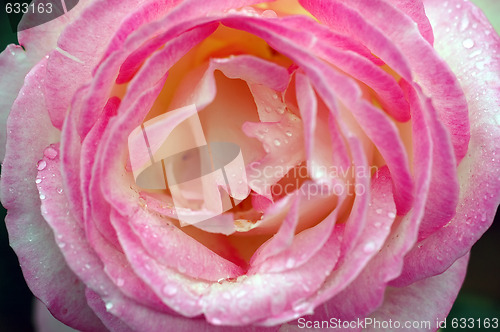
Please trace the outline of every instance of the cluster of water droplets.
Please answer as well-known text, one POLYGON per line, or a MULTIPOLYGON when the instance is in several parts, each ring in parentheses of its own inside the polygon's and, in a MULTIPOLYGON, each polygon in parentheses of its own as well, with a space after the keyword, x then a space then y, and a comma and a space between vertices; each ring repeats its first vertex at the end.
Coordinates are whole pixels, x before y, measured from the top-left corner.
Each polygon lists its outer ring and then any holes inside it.
MULTIPOLYGON (((45 158, 49 160, 54 160, 58 155, 58 150, 51 145, 45 149, 43 153, 44 157, 45 158)), ((48 165, 46 160, 42 159, 37 162, 36 167, 39 172, 46 170, 46 169, 48 165)), ((41 175, 39 174, 35 180, 35 184, 39 185, 41 184, 43 180, 47 175, 41 175)), ((59 187, 55 189, 58 194, 63 194, 63 188, 59 187)), ((39 199, 43 200, 47 199, 45 194, 40 192, 39 199)), ((55 174, 52 174, 52 177, 55 177, 55 174)))

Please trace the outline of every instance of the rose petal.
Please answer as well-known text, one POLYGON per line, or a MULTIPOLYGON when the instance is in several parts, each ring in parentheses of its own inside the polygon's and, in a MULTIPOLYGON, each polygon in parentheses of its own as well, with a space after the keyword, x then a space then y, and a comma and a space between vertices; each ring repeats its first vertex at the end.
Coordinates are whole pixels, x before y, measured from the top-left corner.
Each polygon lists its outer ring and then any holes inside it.
POLYGON ((500 169, 500 161, 496 156, 500 153, 498 145, 494 143, 498 141, 500 135, 498 106, 500 102, 499 92, 500 88, 499 84, 500 60, 497 54, 500 50, 500 41, 482 13, 470 3, 460 2, 461 8, 451 5, 448 9, 441 3, 426 0, 430 20, 434 28, 436 49, 447 61, 458 77, 468 100, 471 123, 471 139, 468 153, 458 168, 458 178, 460 186, 460 196, 455 217, 445 226, 425 239, 405 257, 405 268, 400 277, 392 283, 396 286, 403 286, 418 280, 443 272, 459 257, 465 254, 492 223, 500 198, 500 180, 498 176, 500 169), (476 24, 483 34, 474 34, 474 28, 461 31, 459 22, 467 21, 472 25, 476 24), (474 38, 474 48, 467 48, 462 44, 469 38, 474 38), (458 17, 459 21, 454 21, 453 17, 458 17), (470 61, 462 61, 458 59, 470 59, 470 61))
MULTIPOLYGON (((310 310, 328 300, 335 294, 338 295, 332 301, 335 303, 332 308, 337 305, 340 308, 350 309, 350 305, 357 304, 359 302, 351 302, 345 303, 345 297, 341 296, 341 290, 348 286, 351 281, 365 268, 368 262, 376 257, 390 231, 390 227, 394 220, 395 214, 395 208, 391 192, 391 182, 389 173, 387 168, 383 168, 373 176, 371 186, 371 202, 367 215, 367 219, 371 222, 365 227, 362 239, 355 245, 353 250, 345 257, 341 256, 337 266, 326 278, 319 291, 308 298, 304 300, 303 306, 310 310)), ((291 319, 297 318, 293 310, 288 310, 276 317, 268 320, 269 323, 285 322, 291 319)), ((364 291, 369 294, 371 290, 361 283, 359 291, 364 291)), ((340 310, 336 314, 341 317, 346 314, 340 310)), ((336 242, 341 239, 337 237, 341 234, 336 234, 336 242)), ((359 305, 366 305, 362 300, 359 305)), ((345 236, 341 242, 346 241, 345 236)))
MULTIPOLYGON (((36 63, 51 51, 57 47, 57 42, 61 34, 66 28, 69 25, 74 22, 89 5, 92 2, 88 0, 79 0, 71 10, 58 17, 43 24, 27 29, 18 32, 18 37, 20 45, 24 47, 32 64, 36 63)), ((21 26, 23 21, 32 19, 36 21, 37 12, 28 11, 27 15, 21 20, 21 26)), ((36 3, 44 3, 41 1, 36 1, 36 3)))
POLYGON ((202 300, 205 316, 209 322, 218 324, 239 325, 246 324, 268 318, 270 313, 274 316, 278 316, 284 311, 292 310, 297 317, 311 310, 310 306, 302 304, 301 300, 316 291, 335 264, 331 259, 331 253, 339 250, 338 233, 332 232, 331 236, 315 257, 300 267, 279 273, 257 274, 239 279, 235 282, 224 282, 220 284, 212 284, 210 292, 205 295, 202 300))
MULTIPOLYGON (((358 277, 354 280, 340 293, 331 299, 332 303, 328 305, 328 311, 344 319, 352 319, 358 316, 366 316, 382 303, 384 292, 388 282, 399 275, 402 268, 404 255, 411 249, 416 239, 419 224, 423 216, 431 179, 432 164, 432 146, 431 127, 436 124, 436 119, 423 112, 423 107, 414 103, 412 107, 412 125, 414 140, 413 150, 415 154, 414 163, 414 168, 416 176, 416 200, 412 210, 400 220, 396 222, 387 241, 380 251, 364 268, 358 277), (356 298, 364 297, 363 301, 350 302, 349 305, 337 305, 342 302, 335 300, 345 298, 346 296, 356 298)), ((339 272, 341 275, 347 271, 352 270, 353 266, 348 265, 341 267, 339 272)))
MULTIPOLYGON (((443 124, 439 122, 437 114, 432 104, 431 99, 426 98, 417 86, 417 90, 410 92, 410 96, 412 107, 421 107, 426 119, 426 124, 430 131, 433 145, 432 170, 432 174, 426 207, 425 214, 419 228, 419 240, 426 237, 433 232, 447 224, 455 214, 458 200, 459 192, 455 159, 449 134, 443 124), (420 98, 420 102, 416 101, 416 98, 420 98)), ((416 154, 414 158, 420 158, 416 154)))
POLYGON ((421 0, 385 0, 389 3, 393 5, 401 11, 407 15, 412 18, 413 21, 417 23, 420 33, 432 46, 434 39, 432 28, 428 18, 425 11, 423 3, 421 0))
POLYGON ((78 331, 62 323, 58 320, 54 318, 50 312, 44 304, 38 300, 35 300, 34 307, 34 323, 36 327, 36 332, 74 332, 78 331))
POLYGON ((425 94, 433 96, 433 101, 440 118, 450 131, 456 157, 458 162, 464 157, 467 150, 469 139, 469 124, 466 100, 458 82, 446 63, 440 59, 430 44, 422 38, 414 22, 408 17, 382 0, 363 2, 356 0, 350 1, 314 2, 303 0, 301 4, 321 21, 334 29, 341 29, 361 41, 410 83, 413 77, 407 71, 407 66, 393 57, 403 55, 411 69, 416 81, 420 82, 425 94), (385 44, 390 42, 390 48, 385 44), (379 15, 372 15, 375 11, 379 15), (385 24, 390 21, 391 25, 385 24))
POLYGON ((6 142, 6 131, 4 130, 7 118, 13 103, 23 84, 23 79, 30 70, 36 64, 53 49, 56 47, 56 42, 62 30, 77 17, 80 13, 87 5, 89 1, 79 1, 71 11, 59 17, 44 24, 25 30, 18 32, 18 38, 21 46, 10 44, 0 55, 0 119, 0 155, 0 162, 4 158, 6 142))
MULTIPOLYGON (((135 1, 123 1, 119 0, 107 1, 98 0, 91 2, 72 24, 65 28, 57 42, 57 48, 50 53, 47 69, 47 78, 45 86, 46 92, 46 101, 52 121, 55 127, 61 129, 72 97, 79 87, 91 79, 94 68, 99 62, 100 58, 122 20, 142 2, 135 1)), ((73 15, 73 9, 68 14, 73 15)))
POLYGON ((7 119, 13 103, 23 85, 25 76, 33 66, 35 60, 30 59, 24 50, 19 46, 11 44, 0 54, 0 129, 0 163, 5 156, 7 129, 7 119))
MULTIPOLYGON (((43 102, 43 92, 39 85, 44 79, 46 60, 42 60, 27 76, 19 97, 14 102, 7 126, 8 134, 6 157, 2 166, 1 188, 2 192, 2 203, 9 211, 5 221, 10 237, 10 244, 17 254, 26 280, 32 292, 49 307, 53 315, 63 322, 82 329, 90 327, 97 330, 102 329, 102 325, 87 305, 83 294, 85 286, 66 264, 54 240, 54 234, 40 213, 40 200, 36 185, 37 162, 43 155, 43 149, 50 144, 59 140, 59 133, 51 124, 43 102)), ((43 164, 39 164, 37 168, 41 168, 43 164)))
POLYGON ((365 57, 352 52, 340 51, 333 46, 331 42, 332 36, 336 36, 333 32, 312 20, 301 17, 289 17, 284 19, 288 29, 280 33, 285 36, 295 35, 292 39, 299 40, 302 45, 309 48, 321 58, 326 60, 351 76, 359 80, 367 85, 376 92, 385 111, 395 119, 404 122, 409 120, 409 106, 396 81, 393 77, 370 61, 365 57))
MULTIPOLYGON (((446 318, 459 291, 465 277, 469 256, 468 254, 458 260, 447 270, 441 274, 414 283, 404 288, 389 288, 386 293, 382 306, 369 317, 381 321, 397 320, 401 322, 408 321, 429 321, 431 325, 431 330, 437 330, 436 322, 441 322, 446 318), (404 307, 405 308, 411 307, 413 310, 399 310, 404 307)), ((427 331, 427 328, 421 327, 418 331, 427 331)), ((368 328, 369 331, 375 331, 378 329, 368 328)))

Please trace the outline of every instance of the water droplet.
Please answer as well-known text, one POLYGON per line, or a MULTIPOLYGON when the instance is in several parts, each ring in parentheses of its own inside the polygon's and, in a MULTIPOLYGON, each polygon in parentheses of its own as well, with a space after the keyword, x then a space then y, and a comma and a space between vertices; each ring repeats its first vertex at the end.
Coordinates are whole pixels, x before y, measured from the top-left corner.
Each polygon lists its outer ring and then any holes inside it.
POLYGON ((263 147, 266 153, 269 153, 270 151, 270 149, 268 145, 267 144, 263 144, 263 147))
POLYGON ((88 269, 92 268, 91 267, 91 265, 89 264, 85 264, 85 268, 88 269))
POLYGON ((366 253, 370 253, 374 251, 376 246, 374 242, 370 241, 371 242, 366 243, 364 247, 363 246, 363 251, 366 253))
POLYGON ((389 212, 388 215, 389 218, 395 218, 396 216, 396 214, 392 212, 389 212))
POLYGON ((63 193, 63 189, 61 188, 57 188, 57 193, 62 194, 63 193))
POLYGON ((484 70, 485 66, 488 63, 485 61, 481 61, 483 62, 478 62, 475 64, 476 68, 480 70, 484 70))
POLYGON ((381 223, 379 222, 377 222, 373 225, 376 227, 380 227, 381 225, 381 223))
POLYGON ((54 159, 57 155, 57 150, 52 147, 47 147, 49 148, 45 149, 44 154, 46 157, 50 159, 54 159))
POLYGON ((63 248, 67 245, 63 242, 59 242, 58 245, 59 248, 63 248))
POLYGON ((468 16, 464 16, 462 19, 460 27, 460 31, 462 31, 462 32, 466 30, 469 25, 469 21, 467 17, 468 16))
POLYGON ((295 303, 292 305, 292 309, 296 312, 303 312, 307 311, 310 306, 311 305, 307 302, 303 301, 298 301, 300 302, 295 303))
POLYGON ((286 262, 286 265, 285 265, 287 269, 289 269, 293 268, 295 264, 295 260, 291 257, 289 257, 286 262))
POLYGON ((241 290, 235 295, 236 297, 237 298, 241 298, 245 296, 247 294, 245 290, 241 290))
POLYGON ((221 325, 222 323, 220 319, 216 318, 212 318, 211 323, 213 323, 215 325, 221 325))
POLYGON ((376 209, 376 213, 379 214, 381 214, 383 212, 382 209, 378 208, 380 209, 376 209))
POLYGON ((113 304, 111 302, 107 302, 105 305, 107 311, 111 310, 113 308, 113 304))
POLYGON ((163 293, 168 296, 172 296, 176 294, 178 290, 176 286, 171 284, 167 284, 163 289, 163 293))
POLYGON ((466 47, 464 48, 469 49, 473 47, 474 45, 474 41, 472 39, 469 38, 465 39, 462 43, 463 47, 466 47))
POLYGON ((277 94, 273 94, 272 97, 275 101, 276 100, 278 99, 278 95, 277 94))
POLYGON ((286 130, 286 135, 290 137, 293 135, 291 131, 289 129, 287 132, 286 130))
POLYGON ((274 145, 276 146, 280 146, 281 145, 281 141, 279 139, 275 139, 274 141, 274 145))
POLYGON ((43 200, 47 197, 43 194, 40 194, 39 197, 42 201, 43 200))
POLYGON ((40 160, 37 164, 37 169, 40 171, 44 170, 46 168, 47 164, 45 160, 40 160))
POLYGON ((35 180, 35 183, 38 184, 42 182, 43 181, 39 178, 35 180))
POLYGON ((118 287, 122 287, 123 286, 125 282, 124 279, 120 278, 118 278, 116 283, 118 287))
POLYGON ((483 50, 479 49, 475 51, 471 53, 470 53, 469 57, 472 58, 476 56, 481 54, 483 52, 481 51, 483 50))

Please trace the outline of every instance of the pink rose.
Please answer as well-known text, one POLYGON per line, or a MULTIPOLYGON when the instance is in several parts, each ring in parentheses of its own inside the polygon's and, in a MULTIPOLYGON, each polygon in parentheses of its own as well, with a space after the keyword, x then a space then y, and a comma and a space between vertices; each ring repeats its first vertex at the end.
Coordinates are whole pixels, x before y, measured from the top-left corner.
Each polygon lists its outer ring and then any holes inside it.
POLYGON ((429 321, 414 330, 434 330, 447 315, 463 281, 470 248, 490 226, 500 199, 499 157, 500 39, 480 10, 465 0, 346 0, 261 3, 252 0, 176 1, 84 0, 62 17, 19 33, 20 46, 10 45, 0 56, 1 121, 0 154, 2 158, 1 201, 8 210, 7 223, 11 244, 18 256, 29 287, 57 319, 76 329, 87 331, 177 331, 216 330, 218 324, 243 331, 265 329, 287 331, 315 327, 323 321, 342 327, 376 329, 375 323, 429 321), (200 164, 203 148, 216 166, 209 171, 190 168, 200 164), (230 143, 218 151, 212 142, 230 143))

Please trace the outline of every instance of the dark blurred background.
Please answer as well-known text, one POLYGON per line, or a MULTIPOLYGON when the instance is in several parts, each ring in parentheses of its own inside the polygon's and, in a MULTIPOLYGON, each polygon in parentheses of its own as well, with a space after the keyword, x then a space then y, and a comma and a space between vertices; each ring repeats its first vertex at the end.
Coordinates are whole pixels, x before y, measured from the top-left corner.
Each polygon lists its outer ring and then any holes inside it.
MULTIPOLYGON (((450 319, 454 317, 460 318, 464 317, 485 318, 500 317, 500 223, 498 211, 494 224, 473 247, 467 275, 462 289, 448 319, 448 329, 451 329, 450 319)), ((16 256, 9 245, 7 232, 3 221, 7 211, 0 205, 0 332, 26 332, 33 331, 33 326, 31 321, 33 296, 24 281, 16 256)), ((17 43, 17 38, 4 12, 4 8, 0 8, 0 52, 10 43, 17 43)))

